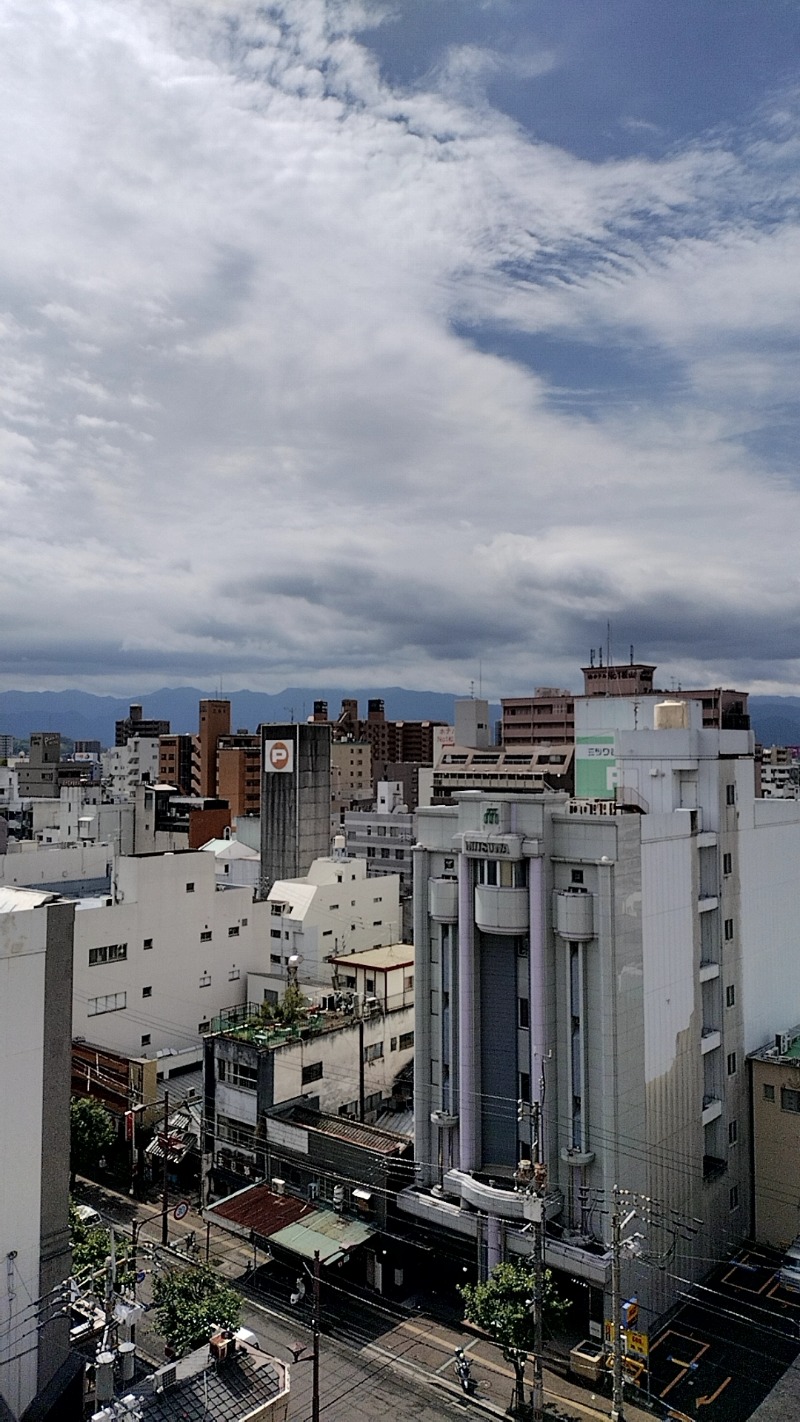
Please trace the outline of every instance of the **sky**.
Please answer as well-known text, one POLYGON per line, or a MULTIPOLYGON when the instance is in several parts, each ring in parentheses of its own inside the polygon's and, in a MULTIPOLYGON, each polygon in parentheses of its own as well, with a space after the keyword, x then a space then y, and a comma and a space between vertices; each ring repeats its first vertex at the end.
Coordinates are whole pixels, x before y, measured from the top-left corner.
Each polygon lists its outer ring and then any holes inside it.
POLYGON ((276 690, 288 685, 402 686, 499 697, 553 684, 576 687, 591 647, 659 664, 663 684, 718 684, 793 695, 800 690, 798 399, 800 308, 800 7, 791 0, 344 0, 5 0, 0 17, 0 689, 81 689, 125 695, 176 684, 276 690))

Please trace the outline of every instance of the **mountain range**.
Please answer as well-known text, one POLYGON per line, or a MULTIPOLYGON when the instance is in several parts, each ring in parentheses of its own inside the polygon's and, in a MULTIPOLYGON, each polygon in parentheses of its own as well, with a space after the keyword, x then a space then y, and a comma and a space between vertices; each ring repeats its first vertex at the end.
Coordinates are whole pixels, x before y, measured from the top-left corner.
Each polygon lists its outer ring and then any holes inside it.
MULTIPOLYGON (((338 713, 343 696, 356 697, 362 717, 366 715, 368 699, 383 699, 387 719, 454 721, 454 695, 430 691, 414 691, 399 687, 359 689, 288 687, 275 695, 244 690, 224 694, 232 703, 232 729, 255 730, 261 722, 302 721, 311 716, 314 700, 327 700, 331 717, 338 713)), ((105 746, 114 744, 115 721, 126 716, 132 701, 73 690, 57 692, 26 692, 10 690, 0 693, 0 732, 25 740, 32 731, 56 730, 69 739, 99 740, 105 746)), ((752 726, 759 741, 766 745, 800 745, 800 698, 791 696, 751 696, 749 701, 752 726)), ((220 694, 191 687, 165 688, 131 699, 142 704, 144 717, 169 720, 173 732, 196 732, 198 724, 198 703, 201 698, 220 694)), ((500 717, 500 705, 490 706, 491 721, 500 717)))

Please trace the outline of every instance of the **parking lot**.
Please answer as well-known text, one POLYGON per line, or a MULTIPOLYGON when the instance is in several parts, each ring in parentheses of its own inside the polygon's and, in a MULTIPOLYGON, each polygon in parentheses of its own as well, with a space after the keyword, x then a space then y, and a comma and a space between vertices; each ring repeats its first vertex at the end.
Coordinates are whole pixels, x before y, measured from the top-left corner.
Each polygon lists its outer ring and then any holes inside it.
POLYGON ((745 1422, 789 1368, 796 1366, 800 1348, 800 1294, 783 1288, 777 1276, 779 1258, 762 1251, 749 1248, 719 1267, 703 1285, 694 1287, 685 1304, 650 1346, 650 1392, 663 1405, 663 1416, 681 1422, 702 1418, 704 1422, 745 1422))

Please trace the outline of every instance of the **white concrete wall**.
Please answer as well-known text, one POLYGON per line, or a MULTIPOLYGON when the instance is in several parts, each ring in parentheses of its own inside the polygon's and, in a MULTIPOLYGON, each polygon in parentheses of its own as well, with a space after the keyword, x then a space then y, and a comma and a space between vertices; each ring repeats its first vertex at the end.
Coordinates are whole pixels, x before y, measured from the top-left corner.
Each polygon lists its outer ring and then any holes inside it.
MULTIPOLYGON (((399 899, 400 876, 388 875, 368 880, 366 863, 361 860, 340 860, 324 858, 314 862, 306 879, 277 881, 270 891, 269 949, 271 958, 280 954, 283 966, 291 955, 300 956, 299 975, 300 982, 328 980, 325 959, 328 955, 358 951, 396 941, 401 935, 402 923, 399 899), (271 909, 281 903, 290 905, 296 913, 273 914, 271 909)), ((272 970, 280 970, 281 965, 273 962, 272 970)))
POLYGON ((32 841, 24 841, 9 847, 9 852, 0 858, 0 883, 30 887, 44 884, 54 884, 65 881, 100 878, 105 876, 109 865, 114 859, 113 846, 106 844, 42 847, 32 841))
POLYGON ((113 1050, 134 1055, 150 1055, 169 1047, 184 1048, 197 1042, 199 1024, 245 999, 248 972, 262 967, 268 909, 245 888, 217 889, 214 857, 199 851, 193 853, 135 856, 117 861, 114 903, 110 906, 80 906, 76 916, 73 1021, 74 1034, 113 1050), (92 948, 127 943, 126 960, 89 965, 92 948), (97 1013, 92 1006, 95 999, 125 993, 125 1008, 97 1013), (143 946, 149 938, 153 948, 143 946))
POLYGON ((45 976, 47 909, 40 909, 0 914, 0 1134, 4 1157, 0 1188, 0 1256, 4 1260, 2 1292, 0 1296, 0 1394, 18 1418, 37 1391, 37 1314, 29 1302, 39 1296, 42 1112, 45 976), (12 1250, 17 1252, 12 1262, 14 1298, 9 1300, 6 1278, 6 1261, 12 1250))
MULTIPOLYGON (((306 1041, 290 1042, 274 1051, 274 1104, 292 1099, 304 1092, 319 1096, 321 1111, 337 1115, 340 1107, 359 1100, 359 1028, 355 1022, 351 1025, 306 1041), (324 1075, 318 1080, 304 1086, 302 1080, 302 1067, 322 1061, 324 1075)), ((395 1078, 414 1056, 413 1046, 400 1052, 398 1045, 391 1051, 391 1040, 414 1030, 414 1007, 410 1006, 395 1012, 371 1017, 364 1022, 364 1051, 379 1043, 383 1043, 383 1057, 365 1062, 364 1075, 364 1091, 366 1097, 379 1091, 388 1098, 395 1078)))
POLYGON ((739 812, 739 867, 740 899, 734 927, 741 940, 744 1046, 746 1052, 755 1050, 800 1021, 800 939, 798 935, 798 884, 800 880, 800 803, 793 800, 756 800, 739 812))

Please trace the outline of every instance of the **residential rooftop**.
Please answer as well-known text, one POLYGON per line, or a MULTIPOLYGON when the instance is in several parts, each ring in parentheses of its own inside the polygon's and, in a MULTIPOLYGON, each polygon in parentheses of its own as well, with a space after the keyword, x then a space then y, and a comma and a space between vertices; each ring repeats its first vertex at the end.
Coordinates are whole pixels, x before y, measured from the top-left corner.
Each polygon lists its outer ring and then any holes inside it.
POLYGON ((414 965, 415 955, 414 946, 406 943, 396 943, 363 950, 347 954, 332 955, 329 962, 350 967, 369 967, 387 970, 414 965))

